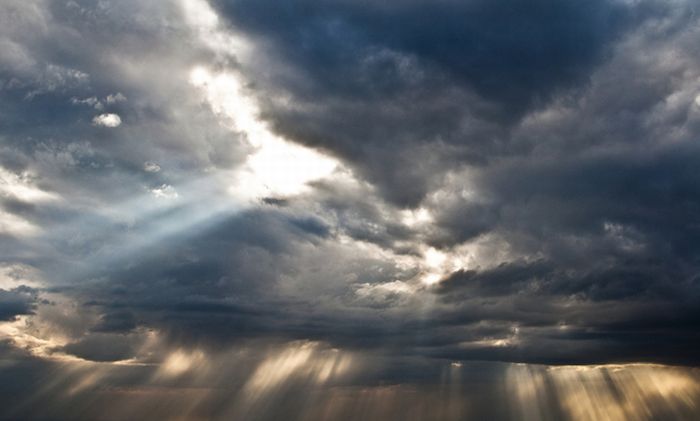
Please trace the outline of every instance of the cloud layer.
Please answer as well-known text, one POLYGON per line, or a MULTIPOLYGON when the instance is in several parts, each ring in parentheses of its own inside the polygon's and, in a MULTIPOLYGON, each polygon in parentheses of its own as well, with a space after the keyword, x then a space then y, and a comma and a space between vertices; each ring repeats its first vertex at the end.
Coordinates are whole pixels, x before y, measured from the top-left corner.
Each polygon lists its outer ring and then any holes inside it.
MULTIPOLYGON (((700 26, 693 1, 609 0, 396 1, 386 5, 356 0, 307 0, 286 4, 264 0, 185 0, 178 2, 9 0, 0 5, 0 257, 0 352, 24 374, 63 363, 106 376, 110 385, 174 382, 241 348, 229 370, 251 381, 235 385, 255 413, 254 389, 278 390, 271 371, 353 387, 396 383, 398 390, 372 392, 404 402, 411 384, 421 384, 427 406, 445 396, 427 390, 454 367, 469 363, 471 372, 505 377, 508 365, 478 365, 472 361, 551 364, 656 363, 697 366, 700 314, 700 146, 700 26), (265 349, 269 359, 245 356, 254 349, 265 349)), ((561 381, 541 367, 521 378, 534 383, 561 381)), ((212 371, 188 384, 218 383, 212 371)), ((337 402, 328 412, 348 415, 337 402)))

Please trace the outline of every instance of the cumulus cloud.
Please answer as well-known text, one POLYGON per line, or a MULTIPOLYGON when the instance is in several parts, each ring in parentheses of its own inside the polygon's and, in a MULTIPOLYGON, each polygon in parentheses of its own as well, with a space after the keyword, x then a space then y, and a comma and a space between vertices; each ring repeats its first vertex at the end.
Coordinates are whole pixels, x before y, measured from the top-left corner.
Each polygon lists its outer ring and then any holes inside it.
POLYGON ((99 126, 107 127, 109 128, 113 128, 117 127, 121 125, 122 121, 119 115, 112 113, 105 113, 94 117, 92 121, 94 125, 99 126))

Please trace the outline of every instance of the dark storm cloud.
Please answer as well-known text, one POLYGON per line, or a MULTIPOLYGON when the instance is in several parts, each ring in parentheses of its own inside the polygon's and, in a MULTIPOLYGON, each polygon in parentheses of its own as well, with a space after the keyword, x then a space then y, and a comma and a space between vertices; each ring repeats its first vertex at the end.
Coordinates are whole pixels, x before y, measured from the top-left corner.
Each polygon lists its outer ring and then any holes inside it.
POLYGON ((501 321, 490 337, 511 337, 518 341, 490 354, 491 349, 452 349, 451 358, 473 358, 507 360, 506 355, 518 355, 518 359, 531 362, 562 363, 570 359, 573 363, 588 363, 600 361, 633 361, 640 360, 697 364, 697 359, 692 351, 699 339, 695 327, 699 316, 700 292, 692 273, 685 273, 674 264, 668 265, 650 258, 615 260, 587 256, 590 263, 574 267, 563 262, 540 261, 530 262, 514 262, 483 271, 473 270, 455 272, 439 286, 438 292, 449 305, 444 313, 435 316, 447 325, 473 326, 485 320, 501 321), (518 334, 512 337, 513 325, 519 328, 518 334), (588 347, 596 352, 583 352, 588 347))
POLYGON ((8 290, 0 289, 0 321, 14 320, 16 316, 21 315, 33 314, 38 297, 37 296, 37 291, 31 288, 24 286, 23 286, 8 290))
POLYGON ((442 171, 462 162, 483 162, 495 154, 509 154, 508 128, 525 113, 548 104, 553 96, 577 90, 588 82, 591 72, 609 57, 613 43, 653 13, 665 13, 663 6, 648 2, 633 5, 610 1, 579 2, 571 1, 512 1, 425 2, 405 1, 379 5, 362 2, 308 1, 282 6, 255 1, 216 1, 229 18, 234 29, 252 35, 269 61, 281 63, 277 72, 270 66, 255 76, 261 89, 284 90, 293 96, 295 104, 269 102, 266 112, 271 122, 282 133, 298 141, 325 149, 346 158, 383 191, 385 197, 400 205, 415 205, 434 187, 442 171), (430 143, 430 150, 415 145, 430 143))
MULTIPOLYGON (((465 330, 446 338, 490 337, 474 326, 486 321, 494 324, 493 338, 508 337, 513 326, 539 326, 564 342, 577 339, 557 327, 564 322, 597 332, 585 339, 602 346, 589 360, 648 359, 695 362, 691 354, 678 351, 694 347, 694 307, 698 305, 697 272, 698 182, 693 164, 699 155, 693 141, 699 136, 697 96, 697 32, 690 4, 669 5, 658 2, 401 2, 385 5, 350 2, 311 1, 279 8, 260 2, 218 2, 236 30, 252 35, 269 61, 281 63, 280 71, 268 70, 258 77, 260 91, 282 89, 293 97, 295 104, 268 102, 265 115, 281 133, 346 158, 379 189, 380 196, 401 206, 423 204, 434 212, 437 223, 425 234, 391 229, 373 206, 356 197, 346 204, 336 198, 324 200, 348 235, 384 245, 425 235, 428 243, 446 250, 468 241, 496 235, 517 257, 491 268, 458 271, 436 290, 452 308, 437 310, 433 317, 463 325, 465 330), (665 326, 676 325, 652 352, 643 336, 659 334, 647 314, 676 314, 665 326), (465 165, 470 169, 442 179, 444 172, 465 165), (596 316, 601 305, 608 310, 608 321, 596 316), (674 50, 670 56, 658 53, 665 48, 674 50)), ((490 347, 461 352, 464 358, 488 358, 562 362, 578 353, 573 345, 558 356, 526 338, 489 356, 490 347)))
POLYGON ((566 364, 635 361, 696 364, 700 299, 700 180, 698 174, 700 119, 697 17, 690 17, 691 3, 595 1, 400 1, 385 5, 361 1, 307 1, 285 4, 244 0, 215 2, 226 28, 250 41, 252 53, 245 64, 232 54, 210 51, 170 3, 114 2, 51 2, 49 7, 27 8, 23 2, 7 2, 0 32, 0 165, 25 185, 56 197, 36 202, 2 190, 0 210, 44 230, 31 235, 0 233, 3 262, 29 264, 42 272, 42 287, 0 290, 0 321, 31 314, 69 339, 50 351, 103 362, 142 358, 146 332, 156 331, 167 345, 146 359, 201 347, 214 353, 249 340, 318 340, 347 350, 377 352, 392 361, 362 382, 408 382, 435 377, 444 361, 473 359, 566 364), (239 74, 261 103, 263 119, 288 139, 334 154, 342 168, 297 195, 263 195, 252 205, 237 203, 228 193, 234 177, 224 171, 240 169, 251 148, 187 83, 191 69, 198 64, 239 74), (447 264, 471 253, 463 268, 444 269, 445 279, 431 287, 420 282, 431 269, 422 260, 429 246, 446 253, 447 264), (105 112, 119 115, 121 124, 110 128, 92 120, 105 112), (408 224, 402 212, 422 208, 431 218, 408 224), (66 302, 41 303, 37 294, 54 294, 66 302), (60 310, 78 312, 72 320, 60 310))
MULTIPOLYGON (((351 267, 357 283, 380 282, 386 275, 406 276, 388 262, 365 255, 344 255, 342 249, 333 249, 332 240, 323 222, 311 217, 303 217, 275 210, 258 210, 231 216, 214 227, 192 235, 172 237, 170 246, 165 246, 130 257, 128 267, 121 267, 119 263, 91 273, 89 278, 102 280, 83 283, 76 278, 71 285, 55 291, 77 298, 85 305, 98 311, 100 320, 90 330, 97 332, 127 333, 139 326, 157 328, 169 334, 174 341, 186 344, 191 341, 215 346, 247 338, 265 336, 307 339, 311 337, 321 339, 350 336, 343 341, 355 342, 353 338, 371 318, 369 314, 358 315, 336 308, 333 302, 323 304, 323 299, 336 300, 346 295, 352 298, 353 283, 345 284, 346 271, 351 267), (316 306, 318 314, 311 320, 307 312, 310 306, 316 306)), ((69 353, 82 352, 87 345, 80 342, 63 349, 69 353)), ((382 336, 372 334, 373 342, 382 336)))
POLYGON ((555 160, 525 158, 483 169, 479 175, 472 178, 472 185, 481 197, 475 200, 454 195, 440 202, 437 212, 438 226, 431 241, 438 246, 448 246, 460 243, 486 232, 499 231, 523 241, 533 240, 522 247, 529 248, 536 244, 538 251, 558 255, 573 253, 569 258, 586 260, 592 255, 615 257, 625 254, 661 259, 691 258, 698 251, 696 241, 698 226, 696 211, 700 194, 697 174, 692 168, 700 150, 691 142, 647 151, 636 151, 634 146, 616 151, 598 153, 592 156, 564 155, 555 160), (583 241, 578 244, 565 244, 577 237, 583 241))
POLYGON ((363 61, 370 58, 368 53, 385 48, 414 57, 444 71, 452 81, 465 83, 479 94, 503 104, 510 112, 528 107, 535 99, 546 100, 553 90, 587 76, 590 67, 598 61, 604 48, 630 21, 637 11, 618 3, 606 1, 581 2, 569 1, 480 1, 438 2, 402 1, 386 5, 376 5, 365 2, 347 2, 309 1, 281 6, 259 1, 239 1, 219 2, 236 27, 272 40, 277 53, 311 74, 319 94, 333 93, 365 100, 401 89, 398 65, 388 57, 384 60, 380 58, 368 69, 362 69, 363 61))
MULTIPOLYGON (((359 0, 278 2, 246 0, 213 0, 214 17, 203 2, 70 1, 8 0, 0 8, 0 379, 0 419, 465 419, 578 419, 583 408, 595 419, 613 414, 636 419, 697 419, 698 370, 645 365, 561 368, 532 365, 645 362, 698 366, 700 312, 700 147, 700 26, 693 1, 555 0, 400 0, 384 4, 359 0), (269 146, 286 139, 335 157, 335 171, 283 195, 256 172, 288 170, 297 158, 268 159, 269 146), (268 127, 285 139, 266 139, 268 127)), ((316 163, 300 159, 300 170, 316 163)))

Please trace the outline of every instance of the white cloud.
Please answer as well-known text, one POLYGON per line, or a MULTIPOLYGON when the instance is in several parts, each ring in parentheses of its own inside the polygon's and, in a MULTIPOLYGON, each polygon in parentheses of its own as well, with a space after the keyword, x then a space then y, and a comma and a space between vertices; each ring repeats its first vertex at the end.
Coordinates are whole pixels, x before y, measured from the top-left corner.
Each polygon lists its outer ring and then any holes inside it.
POLYGON ((257 149, 253 154, 249 155, 243 168, 236 176, 235 184, 230 190, 233 195, 243 199, 257 198, 270 195, 294 195, 304 191, 308 183, 330 176, 340 165, 336 160, 313 149, 297 145, 277 136, 269 130, 265 122, 258 118, 259 112, 257 104, 252 96, 246 94, 243 82, 234 73, 224 73, 214 74, 201 66, 192 70, 190 80, 193 86, 198 87, 214 112, 222 118, 222 122, 232 129, 246 135, 247 140, 257 149))
POLYGON ((32 183, 34 176, 28 173, 16 174, 0 167, 0 197, 13 197, 22 201, 33 203, 56 199, 57 197, 53 194, 40 189, 32 183))
POLYGON ((106 127, 113 128, 117 127, 121 125, 122 121, 119 115, 111 113, 104 113, 106 114, 101 114, 93 118, 93 125, 106 127))

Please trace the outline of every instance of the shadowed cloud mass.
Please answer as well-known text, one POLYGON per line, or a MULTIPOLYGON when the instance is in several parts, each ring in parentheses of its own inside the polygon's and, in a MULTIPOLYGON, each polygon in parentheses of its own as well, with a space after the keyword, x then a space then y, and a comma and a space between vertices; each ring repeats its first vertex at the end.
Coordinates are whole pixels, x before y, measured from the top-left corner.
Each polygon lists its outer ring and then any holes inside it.
POLYGON ((699 412, 700 280, 700 16, 691 0, 513 0, 421 1, 304 0, 282 3, 265 0, 95 1, 8 0, 0 4, 0 377, 17 380, 0 384, 0 419, 280 419, 440 419, 695 419, 699 412))

